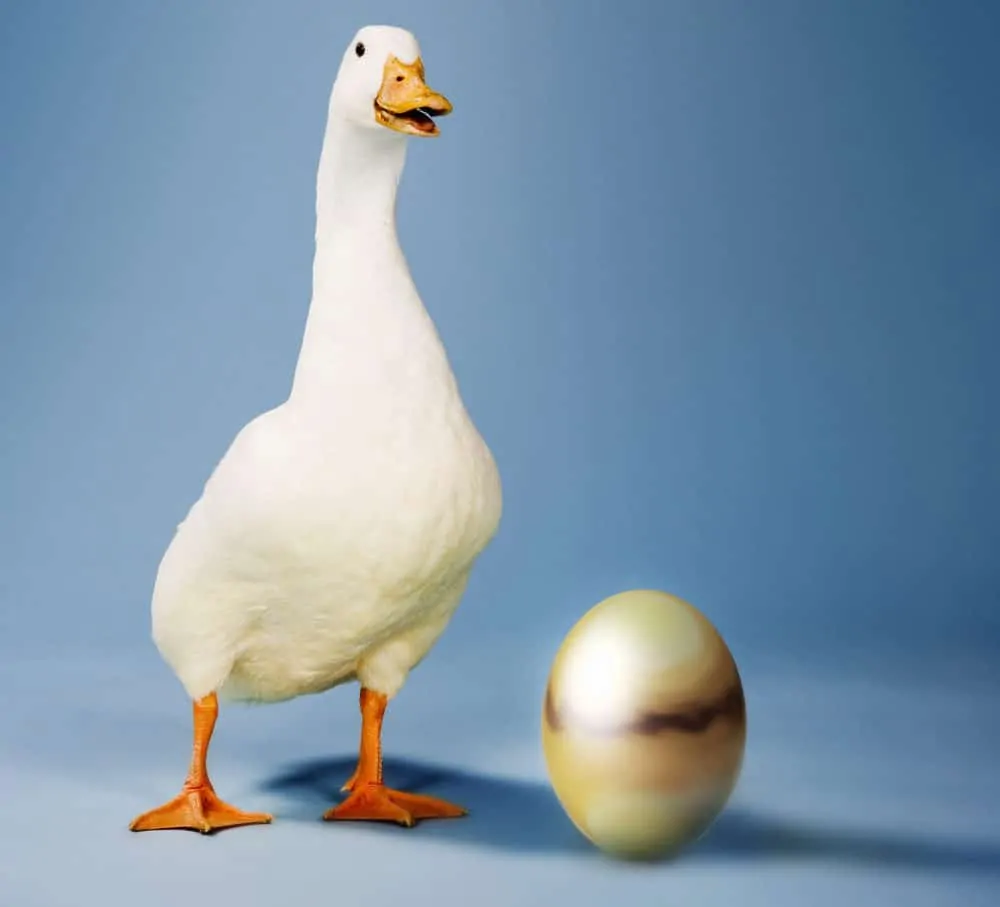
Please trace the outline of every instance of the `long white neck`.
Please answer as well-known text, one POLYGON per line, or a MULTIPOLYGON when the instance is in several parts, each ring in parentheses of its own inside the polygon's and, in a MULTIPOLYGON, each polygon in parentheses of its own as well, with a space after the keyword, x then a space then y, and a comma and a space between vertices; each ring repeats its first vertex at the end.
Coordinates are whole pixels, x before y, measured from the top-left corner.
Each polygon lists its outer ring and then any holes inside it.
POLYGON ((395 231, 395 206, 398 184, 405 164, 407 141, 405 137, 385 129, 363 131, 357 127, 333 121, 324 139, 317 177, 316 222, 317 260, 335 244, 361 231, 368 241, 380 241, 398 249, 395 231))
POLYGON ((421 391, 421 381, 447 389, 453 381, 444 350, 414 286, 396 234, 395 207, 397 188, 405 161, 406 138, 386 130, 382 133, 332 121, 324 141, 317 179, 316 234, 312 299, 290 399, 329 408, 348 402, 354 407, 378 408, 385 398, 421 391))

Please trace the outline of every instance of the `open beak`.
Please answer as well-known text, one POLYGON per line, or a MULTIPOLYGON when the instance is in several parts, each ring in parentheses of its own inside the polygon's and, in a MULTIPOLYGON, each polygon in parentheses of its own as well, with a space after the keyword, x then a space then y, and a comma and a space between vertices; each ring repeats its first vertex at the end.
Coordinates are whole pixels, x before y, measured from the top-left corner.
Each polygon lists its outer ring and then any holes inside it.
POLYGON ((419 56, 413 63, 405 64, 394 56, 390 56, 385 65, 382 84, 374 103, 375 118, 378 123, 386 127, 405 134, 420 136, 435 136, 440 133, 433 117, 446 115, 452 111, 452 106, 448 99, 430 89, 424 79, 424 67, 419 56))

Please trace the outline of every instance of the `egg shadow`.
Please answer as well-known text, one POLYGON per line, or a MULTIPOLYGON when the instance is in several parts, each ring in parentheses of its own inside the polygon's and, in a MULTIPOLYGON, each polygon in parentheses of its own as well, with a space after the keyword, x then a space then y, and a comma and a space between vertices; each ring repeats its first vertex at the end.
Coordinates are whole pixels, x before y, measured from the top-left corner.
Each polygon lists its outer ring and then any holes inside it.
MULTIPOLYGON (((600 853, 572 826, 549 787, 542 783, 492 776, 409 759, 386 759, 384 769, 387 783, 402 789, 441 796, 469 808, 470 815, 460 820, 424 821, 411 830, 381 823, 350 823, 351 833, 415 836, 425 839, 517 853, 572 855, 599 859, 600 853)), ((826 827, 791 821, 733 805, 724 812, 707 834, 683 853, 683 861, 797 860, 944 871, 960 870, 1000 875, 1000 846, 903 835, 868 830, 826 827)), ((323 812, 345 796, 338 789, 355 768, 356 756, 294 763, 265 781, 260 788, 285 800, 277 818, 318 822, 323 812)))

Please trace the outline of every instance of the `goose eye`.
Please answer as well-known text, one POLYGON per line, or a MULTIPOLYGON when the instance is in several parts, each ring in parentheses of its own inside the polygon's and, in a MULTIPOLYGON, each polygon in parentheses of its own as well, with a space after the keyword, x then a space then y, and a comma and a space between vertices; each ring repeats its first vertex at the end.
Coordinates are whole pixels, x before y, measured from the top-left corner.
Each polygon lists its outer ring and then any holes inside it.
POLYGON ((355 49, 356 56, 360 58, 364 55, 366 50, 365 46, 362 42, 358 42, 355 46, 354 51, 355 49))

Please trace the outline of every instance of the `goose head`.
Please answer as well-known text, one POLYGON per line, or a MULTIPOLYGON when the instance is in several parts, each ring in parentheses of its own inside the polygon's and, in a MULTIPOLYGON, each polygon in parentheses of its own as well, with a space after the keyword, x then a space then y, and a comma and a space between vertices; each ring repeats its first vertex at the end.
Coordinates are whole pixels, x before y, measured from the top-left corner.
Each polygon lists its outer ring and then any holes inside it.
POLYGON ((406 136, 430 137, 440 134, 434 118, 449 114, 453 107, 448 99, 427 85, 418 43, 413 35, 404 29, 387 26, 368 26, 358 31, 345 50, 331 96, 331 118, 361 129, 386 130, 406 136))

